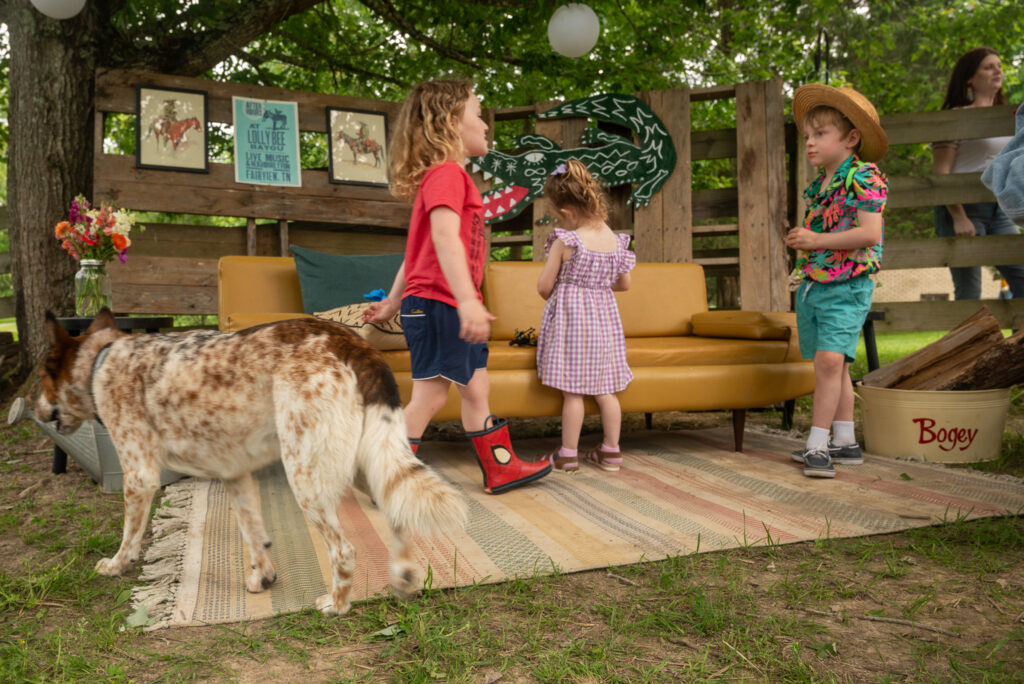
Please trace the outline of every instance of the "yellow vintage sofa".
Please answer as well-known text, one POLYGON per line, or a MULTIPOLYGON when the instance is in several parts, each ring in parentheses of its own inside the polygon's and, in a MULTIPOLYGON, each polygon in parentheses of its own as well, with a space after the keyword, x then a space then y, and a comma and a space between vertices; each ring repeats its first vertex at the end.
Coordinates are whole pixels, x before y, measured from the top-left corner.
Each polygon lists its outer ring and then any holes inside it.
MULTIPOLYGON (((627 340, 627 358, 636 379, 619 395, 624 413, 650 413, 662 411, 732 410, 736 450, 741 452, 745 410, 780 403, 814 391, 813 364, 800 358, 794 314, 735 311, 708 311, 703 267, 692 264, 639 263, 633 273, 631 290, 616 294, 627 340)), ((484 304, 498 318, 493 324, 488 367, 491 380, 490 409, 499 416, 533 417, 561 415, 562 393, 539 384, 536 371, 536 347, 509 346, 516 329, 538 328, 545 301, 536 293, 536 284, 543 262, 493 262, 487 265, 483 284, 484 304)), ((268 322, 304 316, 298 278, 292 257, 225 256, 220 259, 218 271, 218 309, 220 330, 233 331, 268 322)), ((384 351, 397 380, 403 400, 408 401, 412 389, 408 351, 384 351)), ((439 421, 459 418, 459 398, 454 386, 447 404, 436 417, 439 421)), ((587 412, 598 413, 596 404, 587 399, 587 412)))

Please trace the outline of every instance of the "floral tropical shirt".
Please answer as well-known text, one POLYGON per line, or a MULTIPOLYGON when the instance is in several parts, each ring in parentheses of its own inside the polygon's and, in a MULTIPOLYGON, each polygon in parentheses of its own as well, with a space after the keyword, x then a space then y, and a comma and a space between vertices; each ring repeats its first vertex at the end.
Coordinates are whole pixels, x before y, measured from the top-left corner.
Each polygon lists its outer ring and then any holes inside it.
MULTIPOLYGON (((886 202, 888 183, 883 173, 872 163, 862 162, 853 154, 839 166, 827 187, 821 188, 824 177, 824 171, 802 193, 808 208, 803 227, 817 233, 843 232, 857 226, 857 210, 882 213, 886 202)), ((828 250, 798 251, 794 274, 796 278, 825 283, 849 280, 860 275, 876 272, 880 266, 883 244, 882 238, 872 247, 853 250, 828 250)))

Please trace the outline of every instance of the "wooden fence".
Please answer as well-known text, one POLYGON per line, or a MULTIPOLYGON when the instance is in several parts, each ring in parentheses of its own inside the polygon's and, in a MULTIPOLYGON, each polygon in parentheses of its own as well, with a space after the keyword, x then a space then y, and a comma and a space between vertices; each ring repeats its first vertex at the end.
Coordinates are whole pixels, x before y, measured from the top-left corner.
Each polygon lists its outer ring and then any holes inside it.
MULTIPOLYGON (((97 73, 95 186, 93 200, 137 210, 240 217, 232 227, 155 224, 136 237, 126 265, 112 264, 115 306, 121 313, 206 314, 216 313, 216 262, 225 254, 286 254, 290 243, 337 254, 401 252, 410 209, 381 188, 330 184, 325 169, 303 169, 300 189, 235 184, 232 165, 211 163, 209 175, 135 168, 133 156, 101 153, 108 114, 135 114, 135 85, 205 90, 209 93, 208 116, 212 122, 231 123, 231 95, 298 102, 300 128, 309 133, 326 134, 325 106, 386 111, 393 126, 398 105, 394 103, 129 71, 101 70, 97 73)), ((803 205, 799 194, 813 173, 805 161, 802 138, 785 118, 781 80, 727 86, 638 93, 663 120, 676 144, 677 170, 647 208, 634 209, 624 206, 630 188, 613 189, 611 224, 632 234, 640 260, 700 263, 720 283, 737 283, 733 298, 745 309, 787 310, 791 304, 786 282, 788 259, 782 240, 786 227, 800 222, 803 205), (725 130, 692 130, 691 105, 713 100, 734 102, 737 126, 725 130), (691 165, 694 161, 734 159, 735 177, 731 188, 692 190, 691 165), (734 235, 736 248, 709 250, 700 246, 703 238, 734 235)), ((1024 236, 998 237, 886 241, 884 269, 1024 263, 1024 236)), ((1009 106, 978 109, 889 115, 881 118, 893 146, 942 140, 989 137, 1014 133, 1009 106)), ((890 176, 889 209, 993 200, 977 174, 937 176, 924 173, 912 177, 890 176)), ((883 330, 948 329, 977 309, 978 302, 930 302, 876 303, 887 316, 877 327, 883 330)), ((549 209, 542 197, 515 219, 491 227, 504 235, 491 238, 492 247, 509 246, 513 258, 523 258, 523 246, 532 245, 534 258, 542 258, 544 241, 550 229, 549 209)), ((515 121, 525 130, 543 134, 564 147, 573 147, 589 122, 583 119, 536 120, 533 116, 557 104, 548 102, 525 107, 484 110, 490 124, 515 121)), ((1005 327, 1024 324, 1024 301, 985 301, 1005 327)), ((11 312, 9 300, 0 299, 0 314, 11 312)))

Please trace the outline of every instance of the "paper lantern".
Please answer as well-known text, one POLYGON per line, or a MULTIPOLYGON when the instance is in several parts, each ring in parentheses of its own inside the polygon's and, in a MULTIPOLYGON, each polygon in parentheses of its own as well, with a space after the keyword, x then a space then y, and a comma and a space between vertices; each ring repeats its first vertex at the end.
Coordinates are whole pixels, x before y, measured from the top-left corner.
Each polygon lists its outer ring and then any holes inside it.
POLYGON ((597 42, 600 32, 600 23, 596 14, 588 5, 576 3, 560 6, 551 17, 548 28, 548 37, 553 49, 564 56, 574 58, 582 56, 591 50, 597 42))
POLYGON ((60 20, 70 18, 78 14, 83 8, 85 4, 85 0, 30 0, 31 4, 39 11, 48 17, 60 20))

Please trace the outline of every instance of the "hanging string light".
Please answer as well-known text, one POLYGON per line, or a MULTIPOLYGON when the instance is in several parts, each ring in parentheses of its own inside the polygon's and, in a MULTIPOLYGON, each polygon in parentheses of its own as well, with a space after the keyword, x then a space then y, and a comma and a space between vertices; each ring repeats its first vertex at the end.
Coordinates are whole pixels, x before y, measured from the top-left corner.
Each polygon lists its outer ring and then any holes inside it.
POLYGON ((553 49, 560 54, 567 57, 574 58, 584 55, 594 47, 600 35, 600 22, 595 12, 588 5, 577 3, 571 3, 559 7, 550 18, 548 29, 548 37, 553 49))
POLYGON ((85 4, 85 0, 30 0, 32 5, 41 13, 51 18, 61 20, 70 18, 78 14, 83 8, 85 4))

